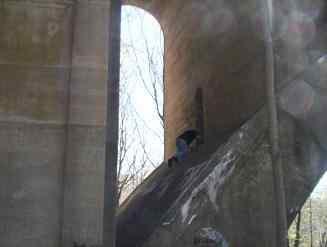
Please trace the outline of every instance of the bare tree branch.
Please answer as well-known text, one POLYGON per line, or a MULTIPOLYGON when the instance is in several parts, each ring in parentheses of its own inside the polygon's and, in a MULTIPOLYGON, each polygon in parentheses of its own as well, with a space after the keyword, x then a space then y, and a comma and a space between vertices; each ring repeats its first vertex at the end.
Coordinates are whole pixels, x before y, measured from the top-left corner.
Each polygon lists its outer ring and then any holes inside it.
MULTIPOLYGON (((163 136, 162 138, 164 118, 162 102, 163 100, 163 73, 162 69, 163 59, 163 47, 155 48, 149 43, 144 27, 144 14, 137 13, 136 11, 128 11, 123 14, 123 19, 127 24, 127 35, 125 39, 122 39, 121 71, 120 104, 120 116, 119 143, 118 168, 117 173, 119 179, 118 192, 118 196, 120 202, 142 182, 150 170, 157 167, 158 159, 154 155, 151 150, 152 143, 148 143, 147 137, 150 133, 163 143, 163 136), (140 86, 152 103, 156 118, 161 129, 156 129, 149 123, 145 119, 135 105, 134 93, 135 89, 140 89, 140 86), (132 21, 139 20, 140 36, 138 41, 143 44, 136 43, 133 36, 135 30, 131 30, 132 21)), ((160 38, 160 45, 162 43, 160 38)))

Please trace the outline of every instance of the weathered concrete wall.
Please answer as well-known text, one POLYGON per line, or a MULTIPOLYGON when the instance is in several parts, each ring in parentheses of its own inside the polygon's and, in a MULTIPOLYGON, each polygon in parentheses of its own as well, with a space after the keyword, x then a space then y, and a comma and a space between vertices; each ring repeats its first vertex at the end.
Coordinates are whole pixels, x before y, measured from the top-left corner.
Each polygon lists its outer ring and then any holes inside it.
MULTIPOLYGON (((0 166, 0 194, 1 212, 0 246, 8 247, 21 246, 42 247, 71 246, 73 242, 91 244, 100 244, 101 240, 103 189, 103 169, 106 65, 109 0, 0 0, 0 166)), ((148 10, 157 18, 164 30, 166 43, 165 65, 166 95, 165 100, 166 128, 166 157, 173 153, 176 136, 185 129, 196 126, 195 91, 202 87, 204 103, 204 124, 205 144, 200 155, 207 157, 208 151, 225 140, 229 134, 249 118, 262 104, 262 84, 264 72, 263 42, 261 37, 262 25, 259 0, 243 1, 239 0, 227 1, 205 0, 200 3, 196 0, 184 1, 178 0, 126 1, 148 10)), ((279 82, 302 70, 311 58, 324 51, 326 44, 326 32, 311 36, 300 33, 293 47, 290 37, 281 35, 277 43, 276 54, 279 82), (304 38, 309 37, 310 43, 304 38)), ((298 10, 312 13, 319 12, 322 1, 302 0, 298 10)), ((285 4, 278 14, 277 26, 283 26, 289 19, 286 14, 293 6, 285 4)), ((165 211, 169 201, 165 200, 162 204, 165 211)), ((237 212, 238 208, 230 208, 231 212, 237 212)), ((239 178, 235 177, 232 183, 237 183, 239 178)), ((326 26, 316 26, 326 31, 326 26)), ((288 33, 288 25, 282 33, 288 33)), ((287 1, 275 2, 279 4, 287 1)))
MULTIPOLYGON (((192 157, 171 170, 164 164, 144 182, 122 206, 119 213, 118 236, 118 246, 123 247, 142 246, 146 247, 208 246, 226 246, 218 243, 222 240, 211 237, 220 234, 230 247, 274 246, 275 220, 273 184, 269 145, 267 133, 268 124, 266 115, 262 110, 241 128, 205 162, 197 163, 192 157), (201 231, 211 230, 211 236, 201 237, 201 231)), ((310 133, 310 129, 306 128, 288 114, 280 112, 281 145, 285 177, 288 219, 290 223, 326 169, 326 146, 316 142, 315 137, 310 133)))
MULTIPOLYGON (((170 208, 162 214, 156 228, 141 246, 226 246, 223 242, 231 246, 275 246, 275 209, 271 164, 267 134, 267 116, 260 112, 235 133, 207 162, 187 169, 177 183, 175 190, 181 193, 174 201, 169 195, 169 191, 161 193, 158 197, 163 201, 168 199, 172 202, 170 208)), ((286 86, 282 91, 279 98, 279 104, 283 110, 279 111, 280 123, 280 143, 285 178, 287 214, 289 225, 321 177, 327 171, 327 137, 323 134, 327 125, 327 93, 322 89, 327 87, 325 76, 327 72, 327 57, 319 59, 317 63, 286 86), (307 77, 312 73, 318 76, 312 85, 300 80, 307 77)), ((173 181, 161 178, 157 184, 148 184, 149 191, 143 188, 148 199, 154 191, 159 193, 161 188, 167 188, 173 181)), ((153 200, 151 201, 144 211, 155 209, 153 200)), ((125 241, 122 246, 129 246, 125 241)), ((128 206, 123 209, 126 213, 128 206)))
POLYGON ((61 233, 63 167, 65 154, 67 110, 67 98, 70 73, 72 1, 12 1, 2 0, 0 4, 0 166, 0 208, 0 246, 12 247, 21 246, 39 247, 43 246, 58 247, 61 233))
POLYGON ((0 150, 1 161, 0 190, 1 217, 0 246, 12 247, 17 246, 46 247, 72 246, 73 242, 92 244, 99 244, 101 240, 103 192, 104 140, 107 44, 107 32, 109 9, 109 1, 66 0, 22 1, 2 0, 0 4, 0 150))
MULTIPOLYGON (((142 246, 150 247, 155 246, 224 246, 219 244, 219 239, 213 239, 209 236, 198 242, 198 233, 204 229, 210 229, 221 234, 230 247, 275 246, 275 230, 274 197, 271 164, 269 156, 269 144, 262 128, 265 124, 257 118, 255 123, 247 124, 241 129, 207 162, 188 170, 179 188, 182 193, 165 213, 156 228, 142 246)), ((321 148, 310 135, 291 118, 283 114, 281 125, 283 156, 286 187, 287 213, 290 223, 296 212, 302 205, 327 167, 325 162, 326 158, 321 148)))
POLYGON ((264 52, 263 43, 258 34, 258 28, 252 15, 259 10, 259 1, 226 1, 207 0, 203 1, 191 1, 186 4, 180 1, 171 1, 165 7, 160 16, 165 33, 165 52, 166 65, 165 69, 166 97, 165 107, 166 125, 166 158, 174 152, 175 138, 187 128, 196 128, 197 119, 195 96, 197 88, 201 88, 203 92, 204 124, 204 142, 207 147, 222 143, 230 133, 238 127, 258 109, 263 99, 262 81, 264 77, 264 52))
POLYGON ((102 221, 104 174, 104 151, 106 99, 107 53, 108 39, 107 35, 109 15, 109 2, 104 0, 98 1, 84 1, 78 1, 75 6, 73 40, 72 67, 68 129, 67 157, 65 175, 64 206, 63 237, 63 247, 71 247, 74 242, 87 244, 87 246, 99 245, 102 240, 102 221))

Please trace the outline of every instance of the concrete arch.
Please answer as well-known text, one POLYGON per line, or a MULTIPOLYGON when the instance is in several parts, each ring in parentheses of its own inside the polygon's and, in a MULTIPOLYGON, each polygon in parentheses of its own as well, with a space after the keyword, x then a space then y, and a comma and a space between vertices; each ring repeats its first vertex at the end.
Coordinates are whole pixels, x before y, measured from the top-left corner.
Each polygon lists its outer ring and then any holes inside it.
POLYGON ((218 145, 236 128, 256 111, 263 101, 263 91, 261 83, 253 78, 257 77, 263 79, 264 75, 264 50, 262 40, 258 31, 257 20, 253 15, 260 7, 260 2, 256 0, 246 4, 240 1, 225 1, 207 0, 199 2, 195 0, 187 3, 178 0, 158 1, 127 0, 122 3, 139 7, 151 13, 159 22, 164 33, 165 41, 165 104, 164 108, 165 116, 165 158, 169 158, 175 151, 175 138, 187 128, 195 128, 198 122, 194 108, 197 88, 201 88, 203 92, 203 127, 205 131, 204 144, 207 150, 218 145), (217 115, 224 116, 224 120, 218 119, 217 115), (243 107, 238 107, 240 102, 243 107), (255 62, 251 63, 254 57, 255 62), (250 98, 249 95, 256 95, 250 98))
POLYGON ((165 68, 166 98, 165 111, 166 115, 165 150, 165 157, 167 158, 174 153, 176 137, 186 129, 196 127, 196 114, 194 110, 196 90, 201 87, 203 92, 204 144, 206 151, 222 143, 229 134, 256 111, 262 103, 263 99, 262 81, 264 77, 264 47, 253 13, 257 12, 260 7, 259 1, 254 0, 246 4, 240 1, 218 1, 214 0, 196 1, 190 1, 186 4, 176 0, 171 0, 159 6, 152 2, 153 6, 159 7, 155 11, 163 27, 165 34, 165 68))
POLYGON ((124 5, 129 5, 137 7, 149 12, 152 15, 156 18, 158 18, 160 9, 159 5, 161 5, 163 4, 159 2, 161 1, 153 0, 148 0, 150 1, 142 0, 123 0, 122 3, 124 5))
POLYGON ((160 15, 160 9, 158 5, 158 4, 153 3, 156 1, 152 1, 134 0, 123 0, 122 2, 122 6, 129 6, 138 8, 146 12, 153 17, 160 26, 161 29, 164 33, 164 27, 161 22, 160 15))

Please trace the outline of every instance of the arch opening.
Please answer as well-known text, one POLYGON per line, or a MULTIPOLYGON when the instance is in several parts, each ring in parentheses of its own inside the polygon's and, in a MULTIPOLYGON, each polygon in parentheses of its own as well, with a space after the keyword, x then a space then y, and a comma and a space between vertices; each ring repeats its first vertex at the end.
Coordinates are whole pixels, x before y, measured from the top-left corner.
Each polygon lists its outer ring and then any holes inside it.
POLYGON ((164 145, 164 115, 163 111, 164 97, 164 85, 163 81, 164 59, 164 39, 163 32, 160 25, 154 17, 146 11, 138 7, 127 5, 123 5, 122 10, 121 33, 121 52, 120 109, 119 113, 120 117, 119 129, 118 162, 118 176, 119 180, 118 189, 118 194, 121 202, 163 161, 164 145))

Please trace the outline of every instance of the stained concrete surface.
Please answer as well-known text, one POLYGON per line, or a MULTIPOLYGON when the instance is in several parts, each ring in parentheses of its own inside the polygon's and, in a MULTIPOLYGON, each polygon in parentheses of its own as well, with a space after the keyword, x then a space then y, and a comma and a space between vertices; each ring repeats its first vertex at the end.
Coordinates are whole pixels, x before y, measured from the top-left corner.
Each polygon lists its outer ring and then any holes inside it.
MULTIPOLYGON (((142 246, 148 247, 161 246, 196 246, 199 242, 197 237, 197 232, 210 228, 217 232, 213 235, 222 235, 221 246, 275 246, 274 239, 275 225, 274 196, 268 131, 267 115, 264 108, 233 134, 225 144, 221 145, 213 155, 206 161, 195 159, 204 156, 199 148, 196 153, 191 153, 188 159, 169 169, 166 163, 162 164, 145 182, 140 185, 121 207, 119 213, 117 245, 121 247, 142 246)), ((327 92, 320 90, 323 86, 327 85, 324 77, 319 77, 320 82, 320 88, 311 85, 303 81, 314 71, 318 75, 324 75, 327 62, 323 56, 292 80, 282 83, 278 96, 280 107, 279 116, 280 140, 285 180, 288 223, 290 223, 326 170, 327 146, 324 134, 327 126, 327 92)), ((213 243, 207 238, 207 244, 213 243)))
POLYGON ((109 3, 105 1, 35 0, 2 0, 0 4, 0 130, 1 173, 0 177, 1 189, 0 196, 1 214, 0 246, 8 247, 21 246, 46 247, 72 246, 73 241, 81 241, 88 244, 100 244, 102 240, 102 221, 104 130, 105 108, 106 64, 107 30, 109 10, 109 3))
MULTIPOLYGON (((106 0, 1 0, 0 5, 0 145, 1 162, 0 189, 1 218, 0 245, 7 247, 23 246, 40 247, 71 246, 74 241, 97 246, 102 240, 104 126, 106 94, 107 35, 110 3, 106 0)), ((239 0, 227 1, 205 0, 200 3, 196 0, 186 1, 176 0, 158 1, 131 0, 124 2, 134 4, 151 12, 162 26, 165 37, 165 66, 166 94, 165 98, 166 130, 166 158, 174 152, 174 140, 184 129, 198 124, 194 114, 195 94, 200 86, 203 90, 203 119, 205 140, 200 157, 195 158, 199 164, 211 157, 212 152, 256 112, 263 103, 264 54, 260 20, 260 0, 243 1, 239 0)), ((318 13, 313 21, 318 33, 304 47, 299 41, 294 48, 287 37, 276 40, 276 62, 278 82, 282 82, 298 73, 318 54, 326 52, 326 31, 323 1, 301 0, 296 8, 287 1, 275 1, 279 11, 276 26, 283 26, 288 20, 287 12, 291 9, 307 13, 318 13)), ((311 154, 298 157, 310 161, 308 157, 316 157, 317 147, 308 139, 311 154)), ((318 172, 304 178, 301 186, 306 185, 316 179, 318 172)), ((217 229, 229 242, 231 237, 227 232, 228 226, 217 229)), ((158 234, 168 234, 167 241, 176 238, 166 229, 158 234)), ((173 189, 171 200, 178 194, 178 187, 173 189)), ((305 187, 300 195, 301 199, 309 189, 305 187)), ((323 127, 325 123, 314 121, 323 125, 314 125, 315 129, 323 127)), ((239 208, 231 208, 229 212, 238 213, 239 208)), ((296 149, 300 155, 304 151, 296 149)), ((310 131, 312 136, 319 134, 310 131)), ((297 124, 295 129, 302 130, 297 124)), ((235 178, 233 184, 240 178, 235 178)))

